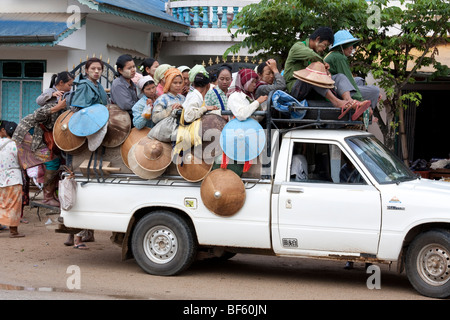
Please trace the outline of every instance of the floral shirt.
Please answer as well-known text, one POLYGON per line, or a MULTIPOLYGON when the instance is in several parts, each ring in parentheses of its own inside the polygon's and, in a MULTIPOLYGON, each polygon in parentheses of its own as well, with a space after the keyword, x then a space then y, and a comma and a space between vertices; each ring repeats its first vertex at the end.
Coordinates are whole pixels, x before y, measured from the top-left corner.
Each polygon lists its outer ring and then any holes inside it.
POLYGON ((22 176, 20 167, 18 159, 18 152, 16 144, 11 139, 7 138, 1 138, 0 141, 0 187, 6 187, 15 185, 22 184, 22 176))

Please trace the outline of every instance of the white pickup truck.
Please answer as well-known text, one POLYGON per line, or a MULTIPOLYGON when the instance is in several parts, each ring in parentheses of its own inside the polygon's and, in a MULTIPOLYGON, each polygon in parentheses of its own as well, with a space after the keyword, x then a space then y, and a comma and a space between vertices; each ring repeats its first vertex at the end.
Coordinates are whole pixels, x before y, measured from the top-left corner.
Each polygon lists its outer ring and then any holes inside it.
POLYGON ((442 298, 450 296, 450 183, 419 178, 394 156, 371 134, 359 131, 315 129, 290 130, 282 136, 276 131, 272 134, 269 171, 258 178, 242 176, 246 191, 245 203, 237 213, 229 217, 219 216, 208 210, 202 202, 200 191, 201 182, 193 183, 174 175, 165 175, 153 180, 144 180, 133 174, 112 174, 100 183, 94 180, 81 186, 87 179, 79 173, 76 177, 78 188, 75 206, 70 210, 60 212, 66 228, 105 230, 117 233, 123 237, 123 252, 130 253, 146 272, 157 275, 175 275, 188 268, 199 252, 205 251, 226 259, 237 253, 253 253, 294 257, 304 257, 376 263, 397 263, 399 273, 405 269, 410 282, 417 291, 426 296, 442 298), (295 157, 301 157, 305 174, 301 176, 290 170, 295 157))

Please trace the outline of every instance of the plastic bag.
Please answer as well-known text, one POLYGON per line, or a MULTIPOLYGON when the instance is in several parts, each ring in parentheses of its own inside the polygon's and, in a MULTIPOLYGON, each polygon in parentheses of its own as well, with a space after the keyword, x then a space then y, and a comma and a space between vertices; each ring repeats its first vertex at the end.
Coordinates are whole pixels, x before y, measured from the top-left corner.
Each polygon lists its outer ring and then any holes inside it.
POLYGON ((62 180, 59 181, 59 190, 58 195, 60 203, 61 208, 65 210, 70 210, 75 204, 76 200, 77 184, 74 178, 72 173, 71 175, 67 176, 62 180))
POLYGON ((162 142, 168 142, 175 141, 177 132, 176 130, 178 126, 177 118, 170 116, 168 116, 157 123, 150 131, 147 136, 150 138, 158 140, 162 142))
POLYGON ((38 189, 42 189, 44 182, 45 171, 45 167, 41 164, 30 168, 28 168, 26 169, 27 175, 32 179, 33 179, 34 184, 40 188, 38 189))
POLYGON ((151 117, 153 106, 152 104, 147 104, 146 107, 145 106, 142 113, 142 117, 148 120, 152 119, 151 118, 151 117))

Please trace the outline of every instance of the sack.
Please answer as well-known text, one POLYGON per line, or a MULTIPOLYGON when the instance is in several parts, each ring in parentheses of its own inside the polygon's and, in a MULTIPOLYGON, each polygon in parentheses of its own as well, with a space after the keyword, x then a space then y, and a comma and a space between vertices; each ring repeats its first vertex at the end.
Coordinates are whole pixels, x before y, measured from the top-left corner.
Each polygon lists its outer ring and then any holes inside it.
POLYGON ((176 130, 178 125, 177 120, 177 118, 170 116, 167 117, 160 121, 152 128, 147 136, 149 138, 158 140, 162 142, 171 142, 175 140, 176 138, 177 131, 176 130))
POLYGON ((176 132, 176 142, 174 148, 174 153, 177 154, 181 151, 186 151, 190 150, 192 146, 197 146, 202 144, 201 129, 201 117, 188 124, 185 124, 184 119, 184 108, 182 112, 179 125, 176 132))
POLYGON ((277 89, 272 96, 273 107, 277 110, 290 116, 291 119, 303 119, 306 113, 306 110, 299 110, 297 111, 292 109, 292 107, 308 107, 308 103, 307 103, 306 99, 300 102, 296 99, 290 95, 283 91, 277 89))
POLYGON ((76 200, 77 184, 74 178, 73 173, 69 174, 71 175, 65 177, 64 179, 59 181, 59 190, 58 195, 60 203, 61 208, 65 210, 70 210, 75 204, 76 200))

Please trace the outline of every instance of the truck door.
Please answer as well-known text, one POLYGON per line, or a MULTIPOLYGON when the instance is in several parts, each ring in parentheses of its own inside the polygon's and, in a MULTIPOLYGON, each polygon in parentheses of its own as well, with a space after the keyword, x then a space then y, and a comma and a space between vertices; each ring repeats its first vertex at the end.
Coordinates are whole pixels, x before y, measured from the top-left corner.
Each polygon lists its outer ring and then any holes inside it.
POLYGON ((278 202, 278 216, 279 246, 280 252, 291 254, 296 250, 313 250, 331 252, 377 254, 381 223, 381 208, 380 193, 368 180, 354 163, 348 154, 336 143, 308 143, 292 142, 289 165, 290 169, 285 180, 280 186, 278 202))

